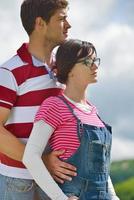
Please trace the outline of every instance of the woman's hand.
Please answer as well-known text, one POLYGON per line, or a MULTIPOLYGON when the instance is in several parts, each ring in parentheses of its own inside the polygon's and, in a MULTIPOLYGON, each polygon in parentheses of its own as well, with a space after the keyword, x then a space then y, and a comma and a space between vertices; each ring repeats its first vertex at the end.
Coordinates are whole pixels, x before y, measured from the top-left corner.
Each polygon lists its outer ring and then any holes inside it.
POLYGON ((75 196, 71 196, 73 197, 69 197, 68 200, 78 200, 79 198, 75 196))
POLYGON ((59 156, 63 154, 64 152, 64 150, 61 150, 57 151, 53 151, 47 154, 43 155, 43 157, 42 158, 45 164, 45 165, 52 176, 55 180, 56 181, 60 183, 64 183, 65 180, 67 180, 71 181, 73 179, 70 177, 78 175, 76 173, 76 167, 75 167, 72 165, 68 163, 64 162, 59 159, 59 156))

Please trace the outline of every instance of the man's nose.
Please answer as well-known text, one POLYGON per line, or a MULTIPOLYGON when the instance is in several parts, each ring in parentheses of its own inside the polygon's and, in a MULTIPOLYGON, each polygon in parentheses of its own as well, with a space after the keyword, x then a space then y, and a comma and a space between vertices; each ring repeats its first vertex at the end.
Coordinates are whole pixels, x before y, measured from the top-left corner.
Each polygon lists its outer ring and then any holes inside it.
POLYGON ((69 29, 71 28, 71 24, 66 20, 65 26, 68 30, 69 29))

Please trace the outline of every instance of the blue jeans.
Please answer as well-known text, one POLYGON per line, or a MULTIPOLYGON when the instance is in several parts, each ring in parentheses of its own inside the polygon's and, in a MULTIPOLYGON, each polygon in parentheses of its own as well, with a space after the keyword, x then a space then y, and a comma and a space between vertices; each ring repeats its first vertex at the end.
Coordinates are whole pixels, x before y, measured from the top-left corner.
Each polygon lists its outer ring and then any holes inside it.
POLYGON ((38 196, 38 200, 51 200, 46 194, 44 191, 43 192, 39 186, 36 187, 36 192, 38 196))
POLYGON ((0 174, 0 200, 49 200, 49 199, 36 184, 33 180, 21 179, 15 178, 4 176, 0 174), (35 197, 35 194, 36 192, 39 197, 40 198, 35 197))
POLYGON ((35 184, 33 180, 20 179, 16 178, 9 177, 1 175, 0 176, 0 200, 34 200, 35 184))
POLYGON ((51 200, 46 195, 34 181, 32 180, 23 179, 15 178, 4 176, 0 174, 0 200, 51 200))

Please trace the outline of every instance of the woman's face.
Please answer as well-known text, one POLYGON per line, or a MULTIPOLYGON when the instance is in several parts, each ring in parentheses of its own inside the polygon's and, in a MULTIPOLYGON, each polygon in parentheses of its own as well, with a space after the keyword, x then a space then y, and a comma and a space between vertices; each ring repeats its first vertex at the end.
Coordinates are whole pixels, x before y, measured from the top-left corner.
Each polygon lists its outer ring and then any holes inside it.
POLYGON ((73 81, 73 84, 76 84, 80 86, 87 87, 88 84, 95 83, 97 82, 97 73, 100 60, 99 58, 96 58, 96 54, 94 52, 94 54, 88 57, 88 56, 79 60, 78 63, 76 63, 70 73, 69 72, 68 82, 73 81), (98 65, 97 63, 98 61, 98 65))

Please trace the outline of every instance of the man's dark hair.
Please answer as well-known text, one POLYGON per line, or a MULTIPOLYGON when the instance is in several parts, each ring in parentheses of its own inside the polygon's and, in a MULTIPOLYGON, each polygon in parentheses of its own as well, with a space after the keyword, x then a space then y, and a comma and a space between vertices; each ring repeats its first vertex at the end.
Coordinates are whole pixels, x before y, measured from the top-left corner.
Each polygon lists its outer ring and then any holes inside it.
POLYGON ((90 53, 90 56, 94 54, 95 53, 96 55, 96 50, 92 43, 86 41, 82 41, 77 39, 68 39, 70 40, 66 40, 63 44, 61 44, 57 51, 56 55, 56 59, 55 68, 57 68, 57 77, 58 81, 64 84, 67 83, 68 77, 69 72, 70 72, 79 59, 83 58, 89 55, 90 53))
POLYGON ((35 21, 37 17, 41 17, 48 23, 51 17, 52 16, 53 16, 58 9, 65 8, 68 6, 68 1, 66 0, 24 0, 21 6, 21 17, 22 23, 24 28, 28 34, 29 35, 33 32, 35 24, 35 21))

